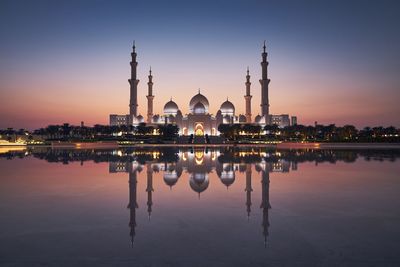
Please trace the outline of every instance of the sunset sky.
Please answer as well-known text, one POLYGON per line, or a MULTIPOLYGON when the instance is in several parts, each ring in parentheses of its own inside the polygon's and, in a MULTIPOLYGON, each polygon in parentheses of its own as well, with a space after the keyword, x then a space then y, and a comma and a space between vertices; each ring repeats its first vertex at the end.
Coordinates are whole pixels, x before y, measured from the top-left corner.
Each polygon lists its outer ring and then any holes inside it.
POLYGON ((247 65, 250 69, 253 119, 260 111, 260 64, 263 39, 267 41, 270 85, 270 113, 296 115, 300 124, 324 123, 353 124, 358 127, 382 125, 400 127, 400 4, 395 1, 157 1, 13 1, 1 0, 0 6, 0 128, 14 127, 32 129, 67 122, 71 124, 108 124, 109 114, 129 114, 129 97, 130 53, 135 39, 138 54, 139 112, 146 115, 147 76, 150 65, 153 71, 155 112, 160 114, 165 103, 172 97, 183 113, 187 113, 190 98, 200 90, 210 100, 210 112, 215 114, 226 97, 235 104, 237 114, 244 113, 245 76, 247 65))

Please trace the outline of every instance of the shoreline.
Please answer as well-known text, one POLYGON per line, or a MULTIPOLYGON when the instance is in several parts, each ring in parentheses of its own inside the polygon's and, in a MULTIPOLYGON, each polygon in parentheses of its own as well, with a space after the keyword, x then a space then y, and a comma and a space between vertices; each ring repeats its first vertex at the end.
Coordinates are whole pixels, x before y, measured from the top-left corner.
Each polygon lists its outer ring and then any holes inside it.
POLYGON ((281 143, 277 144, 277 149, 400 149, 400 143, 281 143))
POLYGON ((208 147, 212 148, 225 147, 245 147, 262 148, 285 149, 400 149, 400 143, 337 143, 313 142, 282 142, 260 143, 248 143, 250 144, 238 143, 198 144, 187 144, 165 143, 148 144, 144 143, 138 143, 126 144, 115 141, 82 142, 56 142, 58 141, 47 144, 32 144, 10 143, 8 144, 0 143, 0 148, 4 149, 11 148, 21 149, 39 147, 48 147, 56 149, 113 149, 134 147, 135 148, 147 148, 170 147, 186 148, 191 147, 208 147))
POLYGON ((56 149, 68 149, 66 148, 75 149, 113 149, 134 147, 139 148, 178 147, 212 147, 216 148, 219 147, 244 147, 265 148, 288 149, 400 149, 400 143, 317 143, 319 142, 311 143, 304 143, 288 142, 264 144, 234 144, 230 143, 226 144, 223 143, 219 144, 119 144, 116 142, 97 142, 93 143, 71 142, 54 142, 56 143, 41 145, 8 145, 4 146, 0 145, 1 148, 17 148, 21 149, 25 148, 44 147, 48 147, 56 149))

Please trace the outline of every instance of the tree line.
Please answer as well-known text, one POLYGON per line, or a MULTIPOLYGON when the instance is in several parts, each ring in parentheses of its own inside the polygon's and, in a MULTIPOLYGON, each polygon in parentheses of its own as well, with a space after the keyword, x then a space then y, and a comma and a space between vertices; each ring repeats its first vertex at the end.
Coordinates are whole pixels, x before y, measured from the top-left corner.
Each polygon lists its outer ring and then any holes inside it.
MULTIPOLYGON (((400 129, 392 126, 388 127, 366 127, 362 129, 358 129, 352 125, 336 126, 335 124, 310 126, 300 125, 296 125, 280 128, 276 125, 270 125, 262 126, 254 124, 220 124, 218 130, 223 138, 228 141, 252 142, 257 140, 270 141, 314 142, 400 142, 400 129)), ((66 141, 88 141, 111 140, 142 140, 149 142, 174 141, 178 137, 179 129, 175 124, 149 125, 142 123, 136 126, 128 125, 113 126, 103 125, 94 125, 93 127, 83 126, 74 126, 67 123, 60 125, 52 125, 32 131, 9 128, 0 130, 0 139, 5 139, 11 141, 15 141, 18 136, 24 136, 28 139, 33 139, 37 137, 47 141, 57 140, 66 141)))
POLYGON ((15 140, 17 135, 25 135, 31 138, 39 137, 47 141, 89 141, 112 140, 162 140, 173 140, 178 137, 179 128, 175 125, 170 124, 166 124, 154 126, 142 123, 137 126, 127 125, 114 126, 102 125, 97 124, 92 127, 84 126, 74 126, 67 123, 60 125, 49 125, 44 128, 37 129, 31 132, 23 129, 17 130, 10 128, 4 130, 0 130, 0 135, 5 139, 10 140, 15 140))
POLYGON ((304 125, 294 125, 280 128, 276 125, 267 125, 263 127, 259 125, 245 124, 221 124, 218 129, 222 136, 229 140, 238 141, 252 140, 257 139, 262 140, 277 141, 308 142, 400 142, 400 129, 396 128, 392 126, 388 127, 384 127, 380 126, 376 127, 366 127, 362 129, 358 129, 352 125, 336 126, 335 124, 325 125, 306 126, 304 125))

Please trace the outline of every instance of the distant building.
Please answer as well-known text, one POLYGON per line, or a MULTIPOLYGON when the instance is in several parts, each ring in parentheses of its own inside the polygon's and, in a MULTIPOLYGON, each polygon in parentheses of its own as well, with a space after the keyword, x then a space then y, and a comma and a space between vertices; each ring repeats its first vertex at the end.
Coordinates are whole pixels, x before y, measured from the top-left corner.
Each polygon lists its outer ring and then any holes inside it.
POLYGON ((280 115, 270 115, 270 122, 273 126, 273 124, 278 125, 279 128, 283 128, 289 126, 290 126, 290 122, 289 115, 287 114, 282 114, 280 115))
POLYGON ((262 76, 259 81, 261 85, 261 115, 257 115, 252 122, 251 100, 252 96, 250 90, 251 83, 248 67, 246 76, 245 89, 246 89, 244 97, 245 101, 245 114, 235 115, 235 105, 227 99, 221 105, 215 116, 209 112, 209 102, 206 96, 200 93, 200 88, 197 94, 193 96, 189 102, 189 114, 183 115, 177 104, 171 99, 164 106, 163 115, 153 114, 153 102, 155 97, 153 94, 153 78, 151 68, 148 77, 147 112, 146 121, 142 115, 138 115, 138 104, 137 93, 139 80, 137 78, 137 54, 135 50, 135 44, 133 44, 133 50, 131 54, 131 78, 129 79, 130 89, 130 95, 129 114, 125 115, 110 114, 110 125, 137 125, 143 122, 151 125, 164 124, 174 124, 178 126, 180 135, 219 135, 218 126, 221 124, 246 123, 252 123, 264 126, 270 124, 278 124, 279 127, 284 127, 290 125, 289 115, 270 115, 269 110, 269 80, 267 70, 268 65, 266 47, 264 42, 261 65, 262 69, 262 76))
POLYGON ((293 126, 297 125, 297 116, 292 116, 291 119, 291 125, 293 126))
POLYGON ((129 125, 132 124, 130 120, 130 115, 124 115, 110 114, 110 125, 113 126, 129 125))

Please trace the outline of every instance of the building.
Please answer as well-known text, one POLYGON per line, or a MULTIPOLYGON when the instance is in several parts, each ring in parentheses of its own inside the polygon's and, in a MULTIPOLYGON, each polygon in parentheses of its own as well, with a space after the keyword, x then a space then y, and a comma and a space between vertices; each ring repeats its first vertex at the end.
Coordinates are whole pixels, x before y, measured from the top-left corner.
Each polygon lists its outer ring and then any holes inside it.
POLYGON ((151 68, 150 67, 148 78, 147 110, 146 119, 141 115, 138 115, 138 104, 137 93, 139 81, 137 78, 137 68, 138 64, 135 43, 133 43, 133 50, 131 54, 131 78, 128 80, 130 85, 130 91, 129 114, 125 115, 110 114, 110 125, 137 125, 144 122, 151 125, 168 124, 174 124, 178 126, 180 135, 219 135, 218 126, 221 124, 246 123, 252 123, 264 126, 273 123, 275 123, 282 127, 290 125, 289 115, 270 115, 269 110, 269 85, 270 81, 267 70, 268 66, 266 46, 264 41, 261 66, 262 68, 262 76, 260 80, 261 90, 261 115, 257 115, 253 122, 251 101, 252 97, 250 88, 251 84, 249 70, 247 67, 247 72, 245 86, 245 114, 236 114, 234 104, 227 99, 220 106, 215 115, 211 113, 208 98, 199 91, 191 98, 188 104, 189 109, 189 113, 184 115, 179 108, 178 104, 171 99, 164 105, 163 114, 154 114, 153 109, 153 104, 155 96, 153 93, 153 77, 151 68))
POLYGON ((130 123, 130 115, 124 115, 110 114, 110 125, 115 126, 125 125, 129 125, 130 123))
POLYGON ((287 114, 283 114, 279 115, 270 115, 270 123, 273 125, 278 125, 279 128, 283 128, 289 126, 290 126, 290 122, 289 115, 287 114))
POLYGON ((291 125, 294 125, 292 126, 297 125, 297 116, 292 116, 291 119, 291 125))

